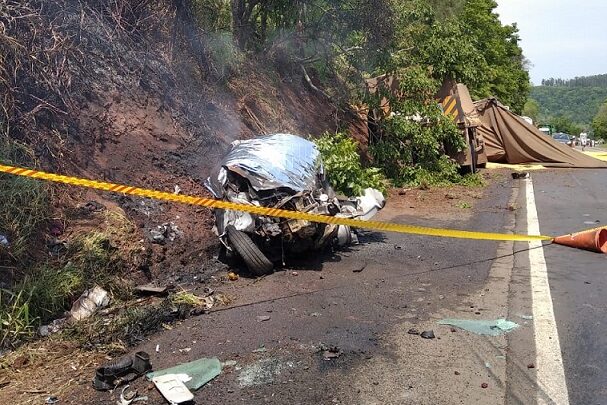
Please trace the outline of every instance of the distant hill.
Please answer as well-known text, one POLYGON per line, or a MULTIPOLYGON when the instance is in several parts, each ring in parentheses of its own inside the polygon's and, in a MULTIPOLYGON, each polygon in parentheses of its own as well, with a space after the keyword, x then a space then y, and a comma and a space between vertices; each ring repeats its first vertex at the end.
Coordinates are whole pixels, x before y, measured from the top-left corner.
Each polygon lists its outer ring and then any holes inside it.
POLYGON ((554 116, 562 115, 570 118, 573 122, 581 125, 585 127, 589 127, 601 104, 607 101, 607 74, 594 76, 580 77, 571 80, 555 79, 554 78, 542 80, 543 85, 533 87, 531 91, 530 97, 537 101, 540 107, 540 120, 545 121, 554 116))

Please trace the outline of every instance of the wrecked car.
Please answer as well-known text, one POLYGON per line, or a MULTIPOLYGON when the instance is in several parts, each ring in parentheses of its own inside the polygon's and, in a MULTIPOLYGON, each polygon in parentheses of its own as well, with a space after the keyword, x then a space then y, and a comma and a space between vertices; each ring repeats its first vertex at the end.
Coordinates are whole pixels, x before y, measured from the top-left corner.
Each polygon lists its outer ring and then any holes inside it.
MULTIPOLYGON (((383 195, 376 189, 367 189, 362 197, 339 198, 329 184, 324 170, 320 153, 313 142, 291 134, 274 134, 253 139, 233 142, 229 151, 211 177, 204 184, 216 198, 236 203, 325 215, 367 220, 376 214, 386 204, 383 195)), ((356 240, 356 233, 347 226, 323 224, 306 221, 254 215, 237 211, 216 209, 214 230, 219 237, 227 254, 234 253, 242 259, 251 273, 258 276, 270 273, 274 267, 274 263, 284 263, 285 257, 301 254, 308 251, 321 250, 331 246, 344 246, 356 240)))

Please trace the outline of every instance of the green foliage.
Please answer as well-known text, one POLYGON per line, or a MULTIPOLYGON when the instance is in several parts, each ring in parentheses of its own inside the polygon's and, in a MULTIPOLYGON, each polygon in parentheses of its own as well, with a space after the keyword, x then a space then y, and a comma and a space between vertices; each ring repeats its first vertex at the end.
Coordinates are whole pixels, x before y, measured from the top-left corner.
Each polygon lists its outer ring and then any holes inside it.
POLYGON ((360 156, 358 152, 358 144, 346 135, 342 133, 325 133, 320 139, 314 140, 321 154, 330 184, 334 187, 335 190, 349 196, 355 196, 362 195, 364 190, 369 187, 377 189, 385 193, 386 189, 386 181, 380 169, 372 167, 364 168, 361 163, 360 156))
POLYGON ((112 291, 112 277, 122 266, 120 259, 104 234, 94 232, 77 238, 68 245, 65 257, 58 263, 47 263, 34 268, 16 285, 9 291, 3 289, 0 298, 0 347, 14 346, 34 335, 37 327, 68 310, 75 299, 87 288, 99 285, 112 291))
POLYGON ((446 151, 458 151, 466 146, 460 131, 451 120, 444 116, 441 110, 431 96, 436 93, 435 83, 422 68, 412 68, 399 70, 394 75, 399 87, 397 94, 381 92, 369 98, 369 105, 377 109, 382 97, 388 97, 393 114, 379 122, 381 135, 373 144, 370 150, 376 164, 380 166, 397 187, 406 184, 418 186, 422 184, 437 185, 455 183, 461 180, 456 163, 445 155, 446 151))
POLYGON ((541 83, 542 86, 561 87, 607 87, 607 74, 603 74, 601 75, 586 76, 580 77, 575 77, 574 79, 566 80, 558 78, 543 79, 541 83))
POLYGON ((573 122, 585 128, 589 128, 594 117, 597 113, 601 104, 607 100, 607 86, 601 87, 579 87, 573 86, 569 87, 547 86, 537 86, 532 88, 531 93, 531 97, 537 101, 541 108, 540 121, 545 122, 549 122, 552 117, 565 116, 573 122))
POLYGON ((592 122, 592 127, 594 134, 595 138, 601 138, 607 140, 607 102, 605 102, 600 108, 597 114, 594 118, 592 122))
POLYGON ((524 116, 530 117, 536 125, 538 124, 538 120, 540 113, 540 107, 537 101, 531 98, 529 98, 525 104, 522 113, 523 117, 524 116))
POLYGON ((229 32, 232 24, 231 7, 231 0, 191 0, 191 8, 199 25, 208 31, 229 32))
MULTIPOLYGON (((7 249, 0 246, 0 261, 21 262, 27 258, 39 238, 38 231, 45 225, 49 215, 49 189, 47 185, 32 179, 4 174, 0 174, 0 233, 8 238, 10 245, 7 249)), ((28 149, 3 135, 0 139, 0 163, 11 164, 32 167, 34 162, 33 153, 28 149)))
POLYGON ((493 0, 467 0, 461 18, 463 35, 471 37, 476 50, 481 54, 486 63, 482 67, 484 78, 471 86, 472 95, 477 97, 496 96, 503 104, 508 105, 518 114, 522 111, 529 89, 529 75, 525 67, 525 60, 519 44, 518 28, 514 25, 502 25, 498 16, 494 11, 498 4, 493 0))
POLYGON ((483 187, 487 184, 485 180, 481 174, 479 173, 471 173, 464 175, 459 183, 461 185, 469 187, 483 187))
POLYGON ((494 0, 410 0, 406 1, 394 0, 313 0, 292 2, 281 0, 262 2, 251 0, 234 0, 232 4, 234 35, 242 49, 275 52, 278 46, 291 62, 320 64, 319 71, 327 70, 358 87, 364 76, 375 76, 403 68, 419 66, 430 71, 433 77, 440 85, 446 78, 464 82, 477 98, 495 96, 518 112, 522 111, 529 89, 529 79, 519 41, 516 25, 502 25, 495 11, 497 4, 494 0))
POLYGON ((549 125, 553 128, 555 132, 561 132, 576 136, 583 132, 584 128, 579 125, 575 124, 571 119, 562 115, 554 117, 549 120, 549 125))

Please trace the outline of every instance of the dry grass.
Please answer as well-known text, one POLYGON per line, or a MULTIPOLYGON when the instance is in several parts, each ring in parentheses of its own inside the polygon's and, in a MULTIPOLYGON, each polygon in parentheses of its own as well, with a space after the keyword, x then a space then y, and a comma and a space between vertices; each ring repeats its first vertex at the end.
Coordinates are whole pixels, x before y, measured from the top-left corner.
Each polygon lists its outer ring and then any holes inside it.
POLYGON ((99 352, 86 351, 79 348, 76 343, 60 341, 56 339, 51 339, 30 344, 4 356, 0 362, 0 403, 9 404, 41 404, 50 394, 65 399, 69 392, 76 386, 90 383, 95 368, 106 361, 107 355, 99 352), (59 373, 52 370, 62 370, 59 373))

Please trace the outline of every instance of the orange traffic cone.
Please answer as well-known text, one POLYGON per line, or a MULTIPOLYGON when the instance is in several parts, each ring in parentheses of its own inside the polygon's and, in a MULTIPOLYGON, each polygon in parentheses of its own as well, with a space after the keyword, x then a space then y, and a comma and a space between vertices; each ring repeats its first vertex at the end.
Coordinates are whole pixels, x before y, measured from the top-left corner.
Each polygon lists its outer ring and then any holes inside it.
POLYGON ((586 231, 574 234, 560 236, 554 239, 553 243, 566 246, 590 251, 607 254, 607 228, 602 229, 586 231))

